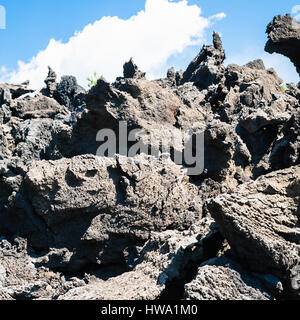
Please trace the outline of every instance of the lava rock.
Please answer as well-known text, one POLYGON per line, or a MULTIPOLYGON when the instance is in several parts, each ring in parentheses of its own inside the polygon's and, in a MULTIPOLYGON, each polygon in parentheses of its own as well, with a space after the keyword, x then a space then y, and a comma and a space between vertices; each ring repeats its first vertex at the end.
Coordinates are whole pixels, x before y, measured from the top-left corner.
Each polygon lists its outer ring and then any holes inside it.
POLYGON ((192 82, 196 85, 202 89, 207 89, 210 85, 215 84, 221 81, 223 76, 224 70, 223 62, 225 59, 225 53, 222 44, 220 36, 216 33, 214 33, 213 38, 213 46, 204 46, 198 56, 192 61, 183 75, 182 83, 188 82, 192 82))
POLYGON ((138 68, 137 66, 134 62, 132 58, 128 61, 130 62, 125 63, 123 67, 124 71, 123 70, 124 78, 128 78, 143 79, 145 78, 146 73, 141 72, 138 68))
POLYGON ((257 181, 247 183, 238 187, 234 193, 220 196, 219 198, 209 200, 207 206, 211 215, 216 221, 221 231, 240 260, 247 264, 251 271, 271 274, 278 278, 282 281, 285 292, 289 296, 299 297, 299 291, 295 290, 291 287, 292 281, 292 270, 300 264, 299 202, 300 188, 300 167, 296 166, 285 170, 271 173, 256 180, 257 181))
POLYGON ((300 76, 300 60, 299 56, 300 46, 300 24, 297 20, 293 18, 288 14, 284 16, 279 15, 279 16, 274 17, 273 21, 268 24, 267 28, 267 32, 269 39, 264 50, 269 53, 278 53, 288 57, 295 66, 300 76))
POLYGON ((267 292, 262 283, 252 275, 242 268, 239 264, 224 256, 212 259, 209 261, 202 264, 198 271, 196 278, 191 282, 185 285, 185 300, 199 300, 201 301, 206 300, 255 300, 274 300, 274 298, 271 294, 267 292))

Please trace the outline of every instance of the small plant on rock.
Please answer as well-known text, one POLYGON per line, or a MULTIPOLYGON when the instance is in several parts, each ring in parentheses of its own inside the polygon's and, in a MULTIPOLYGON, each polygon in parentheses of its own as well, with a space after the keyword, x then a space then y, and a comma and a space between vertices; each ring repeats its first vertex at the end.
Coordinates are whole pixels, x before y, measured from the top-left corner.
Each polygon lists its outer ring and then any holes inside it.
POLYGON ((289 91, 288 85, 285 83, 284 82, 281 86, 283 93, 287 93, 287 91, 289 91))
POLYGON ((100 78, 98 77, 96 72, 94 72, 94 74, 90 77, 87 78, 88 83, 89 81, 88 86, 90 89, 96 85, 98 81, 101 77, 100 78))

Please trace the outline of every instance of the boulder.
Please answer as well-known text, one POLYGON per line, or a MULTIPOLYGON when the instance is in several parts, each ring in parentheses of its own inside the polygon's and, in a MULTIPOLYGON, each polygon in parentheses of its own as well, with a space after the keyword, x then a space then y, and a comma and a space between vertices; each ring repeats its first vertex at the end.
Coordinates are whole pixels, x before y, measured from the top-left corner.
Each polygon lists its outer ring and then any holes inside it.
POLYGON ((214 258, 202 264, 198 270, 197 275, 193 281, 185 285, 185 299, 194 301, 198 300, 202 301, 207 300, 253 300, 274 300, 274 298, 264 287, 261 281, 257 279, 252 275, 250 274, 237 263, 226 257, 224 256, 218 258, 214 258))
POLYGON ((43 267, 39 268, 36 264, 35 252, 27 244, 26 240, 21 238, 17 238, 10 240, 4 238, 0 238, 0 257, 1 261, 0 266, 0 300, 54 300, 59 296, 66 293, 73 288, 85 285, 85 281, 74 277, 67 280, 61 273, 53 272, 43 267))
POLYGON ((88 155, 54 161, 44 161, 33 163, 29 168, 25 181, 25 191, 34 210, 35 215, 44 221, 46 225, 53 233, 54 243, 61 244, 70 249, 77 248, 70 263, 74 266, 75 262, 103 264, 116 263, 122 259, 122 252, 128 244, 143 242, 149 239, 150 233, 168 230, 186 230, 203 215, 197 188, 188 182, 188 177, 172 161, 162 162, 150 157, 140 156, 130 159, 123 157, 118 157, 114 159, 100 158, 88 155))
POLYGON ((19 118, 23 119, 40 118, 54 118, 58 114, 62 114, 67 113, 66 108, 53 99, 47 97, 43 95, 37 95, 34 97, 27 97, 23 99, 17 100, 13 100, 11 103, 11 107, 12 115, 19 118))
POLYGON ((270 274, 280 279, 283 285, 286 294, 295 297, 299 297, 299 291, 292 289, 293 270, 300 264, 299 204, 300 186, 300 167, 296 166, 281 171, 273 172, 265 176, 260 177, 255 181, 247 183, 238 187, 234 193, 220 196, 215 199, 209 200, 207 204, 208 211, 216 221, 220 229, 238 258, 246 264, 249 269, 254 272, 270 274))

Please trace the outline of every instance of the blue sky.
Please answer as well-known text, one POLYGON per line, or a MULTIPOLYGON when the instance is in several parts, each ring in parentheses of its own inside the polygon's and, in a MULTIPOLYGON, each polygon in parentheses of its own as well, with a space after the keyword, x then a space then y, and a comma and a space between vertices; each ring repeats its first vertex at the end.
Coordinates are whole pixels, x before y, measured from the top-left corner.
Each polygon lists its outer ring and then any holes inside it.
MULTIPOLYGON (((47 47, 51 38, 66 44, 74 32, 83 30, 85 26, 98 20, 105 16, 115 16, 126 21, 145 8, 145 0, 131 0, 127 1, 121 0, 54 0, 50 1, 34 0, 0 0, 0 4, 6 8, 6 30, 0 30, 1 49, 0 54, 0 65, 4 74, 14 70, 18 71, 18 60, 27 63, 41 51, 47 47)), ((198 52, 204 42, 211 43, 211 34, 213 30, 220 31, 229 62, 246 63, 248 59, 265 57, 267 66, 274 66, 285 81, 299 81, 298 76, 288 61, 278 57, 267 57, 263 50, 267 37, 265 33, 266 25, 270 22, 274 15, 289 13, 299 0, 272 1, 268 0, 255 0, 251 1, 231 0, 227 1, 221 0, 188 0, 188 7, 195 5, 202 9, 201 16, 206 18, 222 12, 226 14, 225 18, 213 20, 213 25, 204 26, 200 37, 198 32, 199 40, 196 45, 187 45, 186 41, 177 44, 183 46, 177 53, 172 46, 172 54, 167 55, 164 63, 157 58, 157 65, 150 66, 149 62, 145 63, 145 67, 149 66, 149 70, 154 70, 153 75, 159 74, 158 67, 165 69, 173 64, 177 69, 186 67, 188 63, 198 52)), ((99 47, 92 47, 91 56, 99 54, 108 46, 113 45, 100 34, 93 39, 89 37, 90 41, 99 42, 99 47)), ((177 23, 186 25, 187 21, 183 17, 182 22, 179 18, 177 23)), ((101 74, 101 66, 96 65, 94 69, 101 74)), ((93 66, 89 66, 86 77, 90 75, 93 66)), ((166 14, 165 28, 168 29, 168 14, 166 14)), ((150 33, 155 23, 151 23, 149 29, 150 33)), ((195 31, 191 31, 191 39, 193 36, 195 31)), ((143 58, 139 57, 139 59, 143 65, 143 58)), ((109 64, 106 57, 103 61, 109 64)), ((124 45, 118 49, 123 51, 124 45)), ((53 54, 60 52, 58 48, 53 54)), ((89 61, 82 61, 84 65, 89 61)), ((155 47, 155 51, 160 49, 155 47)))

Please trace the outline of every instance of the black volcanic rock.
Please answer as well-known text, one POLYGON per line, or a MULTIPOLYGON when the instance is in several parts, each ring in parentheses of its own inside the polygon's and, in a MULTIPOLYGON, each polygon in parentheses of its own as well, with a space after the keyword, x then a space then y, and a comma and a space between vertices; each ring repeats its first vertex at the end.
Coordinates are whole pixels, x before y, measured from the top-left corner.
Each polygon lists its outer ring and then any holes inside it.
POLYGON ((283 55, 289 58, 293 63, 297 69, 300 76, 300 23, 287 14, 288 15, 282 16, 280 15, 275 17, 272 22, 268 25, 267 30, 268 37, 269 39, 264 50, 269 53, 273 53, 275 52, 283 55))
POLYGON ((220 37, 217 33, 213 33, 213 46, 203 46, 201 51, 190 64, 186 70, 183 75, 182 83, 191 82, 202 89, 207 89, 211 84, 216 84, 222 80, 223 74, 225 69, 223 65, 225 58, 225 54, 220 37))
POLYGON ((74 76, 63 76, 60 81, 57 85, 54 95, 55 99, 61 104, 65 105, 66 106, 72 111, 76 110, 78 107, 82 107, 85 103, 84 98, 86 93, 85 89, 78 85, 77 80, 74 76))
POLYGON ((146 73, 144 73, 138 69, 137 65, 134 62, 132 58, 128 61, 130 62, 125 63, 123 67, 124 71, 124 78, 130 78, 141 79, 145 78, 146 73))
POLYGON ((258 59, 247 63, 245 66, 249 68, 255 69, 259 69, 264 70, 266 69, 263 61, 264 60, 258 59))
POLYGON ((56 81, 57 77, 56 73, 54 72, 50 66, 48 68, 48 75, 44 82, 45 82, 47 88, 45 94, 48 95, 50 96, 48 97, 53 97, 54 92, 56 91, 57 85, 56 81))

